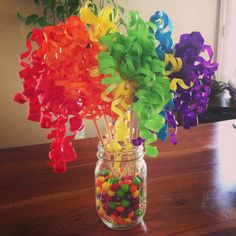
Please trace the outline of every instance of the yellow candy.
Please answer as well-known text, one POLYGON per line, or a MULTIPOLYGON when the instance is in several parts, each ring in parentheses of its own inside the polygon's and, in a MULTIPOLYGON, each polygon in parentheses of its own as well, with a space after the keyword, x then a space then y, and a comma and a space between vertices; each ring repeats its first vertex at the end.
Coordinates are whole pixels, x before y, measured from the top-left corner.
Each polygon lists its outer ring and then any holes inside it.
POLYGON ((98 179, 96 180, 100 181, 104 181, 106 179, 102 176, 100 176, 96 178, 98 179))
POLYGON ((136 198, 139 196, 139 191, 137 190, 133 193, 133 197, 136 198))
POLYGON ((96 188, 96 193, 99 194, 101 193, 101 188, 99 187, 96 188))
POLYGON ((104 182, 102 185, 102 189, 105 193, 106 192, 108 191, 110 187, 110 183, 108 182, 104 182))
POLYGON ((127 218, 122 219, 125 221, 123 222, 130 223, 131 221, 131 219, 129 217, 127 218))
POLYGON ((96 206, 99 207, 100 207, 101 203, 99 200, 96 200, 96 206))
POLYGON ((109 189, 108 194, 109 196, 113 197, 115 194, 115 192, 110 190, 109 189))

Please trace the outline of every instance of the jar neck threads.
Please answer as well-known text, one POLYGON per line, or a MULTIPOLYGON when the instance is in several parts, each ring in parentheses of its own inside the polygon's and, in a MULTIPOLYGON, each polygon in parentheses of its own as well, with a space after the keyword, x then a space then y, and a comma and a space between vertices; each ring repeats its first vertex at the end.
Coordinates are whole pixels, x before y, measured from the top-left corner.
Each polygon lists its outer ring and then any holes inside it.
POLYGON ((110 151, 106 150, 99 142, 98 146, 98 150, 97 155, 98 159, 106 161, 115 162, 124 162, 135 161, 139 159, 144 157, 144 150, 143 145, 127 147, 125 146, 121 146, 121 149, 117 151, 110 151))

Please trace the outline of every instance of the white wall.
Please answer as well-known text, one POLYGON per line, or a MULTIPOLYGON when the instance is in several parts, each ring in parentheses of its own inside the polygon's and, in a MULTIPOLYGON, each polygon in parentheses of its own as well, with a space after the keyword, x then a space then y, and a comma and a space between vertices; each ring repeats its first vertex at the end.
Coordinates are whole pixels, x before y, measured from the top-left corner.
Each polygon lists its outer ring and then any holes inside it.
MULTIPOLYGON (((29 29, 22 24, 16 17, 16 10, 28 14, 38 11, 32 0, 26 0, 22 1, 16 0, 0 0, 0 27, 1 31, 0 36, 0 70, 1 74, 0 83, 0 148, 19 146, 49 142, 46 138, 47 130, 41 130, 38 123, 26 121, 27 105, 21 106, 11 101, 12 97, 20 88, 20 82, 17 77, 17 73, 20 69, 18 60, 19 54, 25 50, 25 37, 29 29)), ((127 9, 132 9, 139 10, 142 17, 147 20, 157 10, 163 10, 167 12, 171 18, 175 26, 174 37, 176 43, 180 34, 197 30, 201 31, 207 43, 212 44, 216 49, 218 22, 219 0, 127 0, 127 9)), ((89 123, 86 129, 86 136, 88 137, 97 135, 91 123, 89 123)), ((117 2, 124 2, 124 0, 120 1, 117 2)))
POLYGON ((222 81, 228 82, 229 80, 236 84, 236 64, 235 60, 236 46, 235 42, 236 36, 236 30, 235 32, 236 24, 236 1, 234 0, 222 0, 221 15, 220 29, 219 35, 218 56, 219 64, 218 79, 222 81))

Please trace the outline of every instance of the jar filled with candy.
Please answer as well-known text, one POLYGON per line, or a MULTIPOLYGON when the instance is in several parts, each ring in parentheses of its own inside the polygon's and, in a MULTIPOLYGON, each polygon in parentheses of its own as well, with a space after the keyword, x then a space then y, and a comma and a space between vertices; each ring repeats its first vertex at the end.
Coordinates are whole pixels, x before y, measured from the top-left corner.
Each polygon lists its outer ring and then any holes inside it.
POLYGON ((147 189, 146 184, 147 169, 144 156, 143 146, 122 149, 121 151, 112 153, 107 151, 101 146, 99 144, 97 153, 98 159, 95 171, 96 203, 97 211, 104 224, 113 229, 126 229, 133 228, 141 222, 144 216, 146 209, 146 193, 147 189))

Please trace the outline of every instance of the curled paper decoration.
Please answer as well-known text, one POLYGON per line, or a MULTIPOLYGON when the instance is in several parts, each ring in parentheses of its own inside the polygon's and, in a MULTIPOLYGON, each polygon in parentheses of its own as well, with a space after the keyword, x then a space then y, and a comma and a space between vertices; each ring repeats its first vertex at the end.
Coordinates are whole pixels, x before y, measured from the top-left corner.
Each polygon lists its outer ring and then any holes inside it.
POLYGON ((151 15, 150 21, 154 26, 153 28, 151 25, 151 31, 155 36, 156 39, 158 43, 156 49, 158 56, 161 60, 164 60, 165 58, 165 54, 172 54, 173 52, 174 46, 172 38, 173 25, 172 22, 166 13, 162 11, 157 11, 152 17, 151 15))
MULTIPOLYGON (((74 138, 77 132, 84 128, 83 119, 95 120, 103 116, 107 127, 107 115, 111 117, 114 129, 109 130, 110 141, 104 140, 107 150, 119 153, 122 145, 128 148, 132 145, 137 146, 144 143, 146 154, 152 157, 157 156, 159 150, 152 144, 158 139, 165 141, 168 135, 168 127, 175 129, 170 135, 171 142, 176 144, 177 123, 173 111, 182 113, 184 127, 189 128, 197 124, 197 114, 205 111, 207 105, 213 75, 217 68, 218 64, 212 62, 213 53, 211 47, 205 44, 200 32, 182 35, 179 43, 174 48, 173 41, 171 37, 173 26, 168 16, 163 12, 157 12, 151 18, 150 22, 146 23, 140 18, 137 12, 130 11, 127 32, 124 36, 118 31, 117 24, 120 19, 117 9, 107 7, 103 9, 96 16, 90 7, 94 7, 91 0, 81 8, 80 17, 73 16, 56 25, 33 30, 30 39, 26 41, 27 51, 21 54, 20 63, 23 68, 18 74, 22 81, 23 90, 15 95, 14 100, 21 104, 28 103, 28 119, 40 123, 41 127, 52 130, 47 137, 52 140, 49 154, 50 164, 56 173, 65 173, 67 162, 75 160, 76 154, 71 142, 74 138), (140 132, 140 137, 131 140, 133 111, 135 114, 140 132), (210 56, 208 60, 204 59, 200 53, 205 52, 210 56), (68 123, 70 135, 66 135, 68 123), (36 44, 33 50, 32 42, 36 44)), ((117 153, 117 158, 121 157, 117 153)))
POLYGON ((120 150, 121 147, 119 143, 123 143, 127 148, 130 146, 130 138, 129 140, 130 129, 129 124, 130 126, 130 115, 131 105, 132 103, 135 90, 135 85, 134 81, 132 81, 122 80, 118 86, 109 94, 110 98, 112 98, 111 107, 112 114, 114 114, 112 117, 115 122, 114 131, 114 138, 110 144, 109 145, 108 150, 112 150, 116 151, 120 150))
POLYGON ((21 103, 27 101, 29 106, 28 113, 28 119, 34 121, 40 122, 42 128, 47 128, 51 129, 51 133, 47 137, 53 139, 51 146, 51 150, 49 154, 50 161, 49 165, 51 165, 56 173, 64 173, 66 170, 66 163, 72 161, 76 158, 76 154, 70 142, 74 137, 77 131, 83 128, 83 123, 81 118, 78 114, 82 109, 82 104, 80 104, 76 101, 65 97, 63 89, 55 85, 53 80, 51 78, 51 74, 55 73, 45 64, 43 56, 38 53, 38 50, 32 51, 32 42, 36 43, 37 47, 42 47, 44 39, 43 31, 38 29, 34 29, 32 35, 29 40, 26 41, 27 51, 21 54, 20 59, 20 63, 23 68, 19 73, 19 77, 23 80, 23 91, 17 94, 14 98, 15 101, 21 103), (66 130, 65 123, 69 121, 70 123, 70 128, 72 132, 72 135, 66 137, 66 130), (28 59, 29 63, 25 61, 28 59))
POLYGON ((80 13, 80 17, 82 21, 84 24, 88 24, 90 28, 89 30, 90 34, 90 39, 94 42, 98 42, 100 38, 106 34, 107 32, 111 33, 118 32, 118 29, 116 23, 118 22, 120 18, 117 9, 110 7, 106 7, 99 12, 97 17, 90 8, 90 6, 94 4, 90 1, 88 1, 85 5, 85 6, 81 8, 80 13))
MULTIPOLYGON (((145 148, 147 156, 157 156, 157 150, 155 146, 150 145, 157 140, 157 133, 165 124, 165 119, 159 114, 172 97, 170 90, 170 81, 164 76, 165 66, 164 62, 158 59, 155 50, 155 43, 153 35, 149 31, 148 26, 139 16, 137 12, 131 11, 129 14, 130 19, 129 20, 127 32, 127 36, 117 33, 106 35, 99 40, 108 51, 100 53, 98 59, 101 73, 109 75, 104 82, 111 84, 106 91, 109 92, 119 84, 122 79, 135 82, 136 88, 132 109, 136 114, 138 121, 138 126, 140 130, 140 136, 145 142, 145 148)), ((133 143, 136 143, 135 139, 133 143)))
POLYGON ((172 78, 181 78, 187 86, 191 86, 188 90, 184 89, 179 86, 176 91, 174 100, 176 112, 181 112, 182 116, 183 123, 183 127, 187 129, 197 125, 197 117, 198 113, 203 113, 206 109, 208 103, 209 97, 211 90, 212 79, 214 74, 218 67, 217 63, 212 62, 213 56, 213 52, 211 47, 204 44, 204 40, 202 36, 199 32, 193 32, 190 34, 185 34, 181 35, 179 43, 175 45, 176 52, 175 56, 181 58, 183 63, 183 67, 181 71, 171 75, 172 78), (208 61, 201 56, 204 51, 209 57, 208 61))
POLYGON ((99 52, 99 44, 91 41, 87 30, 83 22, 76 16, 68 17, 65 23, 59 23, 58 25, 45 27, 41 30, 35 29, 30 39, 26 43, 28 51, 22 54, 20 58, 21 64, 24 68, 19 74, 23 81, 23 91, 15 96, 14 100, 20 103, 28 102, 29 106, 29 110, 28 119, 35 121, 40 122, 42 128, 48 128, 53 129, 47 138, 53 139, 49 156, 50 160, 49 164, 53 166, 55 172, 63 174, 66 170, 66 163, 76 159, 76 154, 72 146, 71 141, 75 136, 76 132, 83 128, 83 124, 82 119, 97 119, 104 114, 110 114, 110 103, 102 99, 102 93, 107 87, 100 82, 103 77, 100 73, 98 67, 97 56, 99 52), (73 133, 69 136, 66 136, 66 123, 70 124, 69 130, 73 133), (32 52, 32 47, 31 42, 36 42, 37 46, 36 50, 32 52), (28 64, 25 59, 29 60, 28 64))
MULTIPOLYGON (((168 76, 175 72, 181 71, 182 67, 182 61, 180 58, 176 58, 173 54, 174 54, 174 44, 172 38, 173 25, 170 19, 166 13, 162 11, 157 11, 150 19, 150 25, 151 31, 154 35, 156 40, 156 51, 158 56, 165 64, 165 75, 168 76)), ((166 124, 160 131, 157 135, 159 139, 164 141, 167 137, 168 133, 168 126, 175 130, 170 134, 170 139, 173 144, 177 143, 175 139, 177 132, 177 127, 178 123, 173 113, 170 108, 169 104, 173 104, 173 98, 162 112, 166 124)), ((171 81, 170 88, 172 91, 176 90, 177 83, 182 84, 180 85, 185 86, 184 82, 180 79, 176 79, 171 81)), ((172 107, 173 110, 173 106, 172 107)))
POLYGON ((66 97, 75 100, 84 105, 80 115, 86 119, 97 119, 104 113, 109 113, 108 108, 109 105, 101 99, 101 95, 105 88, 101 83, 102 75, 97 72, 98 68, 97 56, 99 52, 99 48, 98 44, 91 41, 89 37, 89 33, 85 27, 84 23, 76 16, 68 17, 65 23, 61 23, 55 26, 51 26, 43 28, 44 39, 42 46, 38 50, 38 54, 43 57, 45 62, 52 71, 50 76, 56 86, 63 88, 65 98, 66 97))

